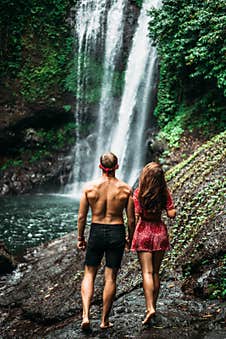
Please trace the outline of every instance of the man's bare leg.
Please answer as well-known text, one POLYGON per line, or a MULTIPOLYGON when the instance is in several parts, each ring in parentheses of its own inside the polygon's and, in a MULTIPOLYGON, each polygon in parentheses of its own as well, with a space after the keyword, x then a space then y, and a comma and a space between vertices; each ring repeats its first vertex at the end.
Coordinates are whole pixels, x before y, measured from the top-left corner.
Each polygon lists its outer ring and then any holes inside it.
POLYGON ((142 270, 143 286, 145 296, 146 304, 146 316, 142 323, 142 324, 146 324, 150 322, 151 318, 153 317, 155 313, 154 300, 154 289, 153 272, 152 257, 152 253, 148 252, 138 252, 138 256, 142 270))
POLYGON ((94 283, 98 267, 86 266, 85 267, 84 277, 83 279, 81 287, 81 291, 83 308, 82 323, 81 325, 82 329, 88 329, 90 325, 89 317, 89 313, 91 301, 93 297, 94 291, 94 283))
POLYGON ((160 286, 159 272, 161 263, 163 259, 165 252, 166 251, 157 251, 153 252, 152 260, 153 264, 153 271, 154 289, 154 307, 156 310, 156 305, 158 297, 160 286))
POLYGON ((118 268, 114 268, 105 267, 105 282, 103 294, 103 309, 100 328, 105 329, 113 326, 113 324, 109 322, 109 316, 113 302, 116 292, 116 281, 118 270, 118 268))

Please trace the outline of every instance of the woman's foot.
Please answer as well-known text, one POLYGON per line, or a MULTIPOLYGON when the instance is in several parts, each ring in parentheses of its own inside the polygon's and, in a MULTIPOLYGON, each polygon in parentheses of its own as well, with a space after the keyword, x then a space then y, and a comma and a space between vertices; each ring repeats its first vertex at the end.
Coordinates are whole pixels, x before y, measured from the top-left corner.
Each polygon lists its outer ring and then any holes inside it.
POLYGON ((82 330, 86 330, 90 329, 90 322, 88 318, 86 317, 84 318, 83 319, 81 324, 81 328, 82 330))
POLYGON ((112 323, 108 321, 104 322, 101 322, 100 328, 103 329, 107 329, 113 327, 113 323, 112 323))
POLYGON ((152 318, 153 318, 155 314, 155 310, 153 309, 151 310, 147 310, 146 312, 146 316, 144 320, 142 322, 143 325, 148 324, 152 318))

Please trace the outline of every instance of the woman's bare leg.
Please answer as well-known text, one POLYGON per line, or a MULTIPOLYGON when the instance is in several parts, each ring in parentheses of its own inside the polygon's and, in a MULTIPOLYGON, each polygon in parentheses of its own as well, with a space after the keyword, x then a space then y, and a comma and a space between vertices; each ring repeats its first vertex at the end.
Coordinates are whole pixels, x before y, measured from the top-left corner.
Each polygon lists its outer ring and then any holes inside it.
POLYGON ((81 291, 83 308, 82 322, 81 326, 83 329, 88 328, 90 324, 89 319, 89 313, 92 297, 93 299, 94 289, 94 283, 98 267, 86 266, 85 267, 85 271, 84 276, 81 287, 81 291))
POLYGON ((144 292, 145 296, 146 304, 146 310, 147 308, 146 316, 142 323, 145 324, 149 322, 155 313, 154 300, 154 287, 153 274, 152 253, 148 252, 138 252, 138 256, 142 271, 143 283, 144 292))
POLYGON ((153 272, 154 290, 154 307, 156 310, 156 305, 158 297, 160 286, 159 272, 161 264, 162 261, 165 253, 165 251, 154 251, 152 254, 153 272))

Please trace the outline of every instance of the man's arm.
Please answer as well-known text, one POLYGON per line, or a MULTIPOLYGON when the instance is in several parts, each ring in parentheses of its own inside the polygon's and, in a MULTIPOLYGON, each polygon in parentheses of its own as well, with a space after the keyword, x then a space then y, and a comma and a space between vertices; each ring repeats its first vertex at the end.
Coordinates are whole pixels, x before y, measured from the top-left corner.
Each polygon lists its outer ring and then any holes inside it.
POLYGON ((86 242, 84 236, 84 232, 86 223, 87 213, 88 215, 89 204, 86 193, 86 192, 85 188, 84 190, 81 197, 79 210, 78 215, 77 227, 78 231, 78 238, 77 247, 84 250, 86 247, 86 242))
POLYGON ((134 207, 134 203, 132 195, 132 189, 131 191, 128 200, 127 206, 126 209, 127 220, 128 228, 128 242, 129 242, 128 246, 130 249, 132 241, 135 228, 135 216, 134 207))

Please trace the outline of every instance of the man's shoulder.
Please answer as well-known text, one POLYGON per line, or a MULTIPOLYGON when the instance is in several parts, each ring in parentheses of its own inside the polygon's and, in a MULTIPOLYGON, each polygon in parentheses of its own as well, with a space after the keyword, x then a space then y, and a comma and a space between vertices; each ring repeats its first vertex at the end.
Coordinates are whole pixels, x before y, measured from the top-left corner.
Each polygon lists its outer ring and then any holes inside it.
POLYGON ((132 189, 130 185, 123 181, 119 179, 118 180, 118 185, 123 188, 129 191, 130 192, 132 192, 132 189))
POLYGON ((87 182, 84 184, 83 190, 86 192, 94 189, 98 184, 98 180, 95 180, 87 182))

